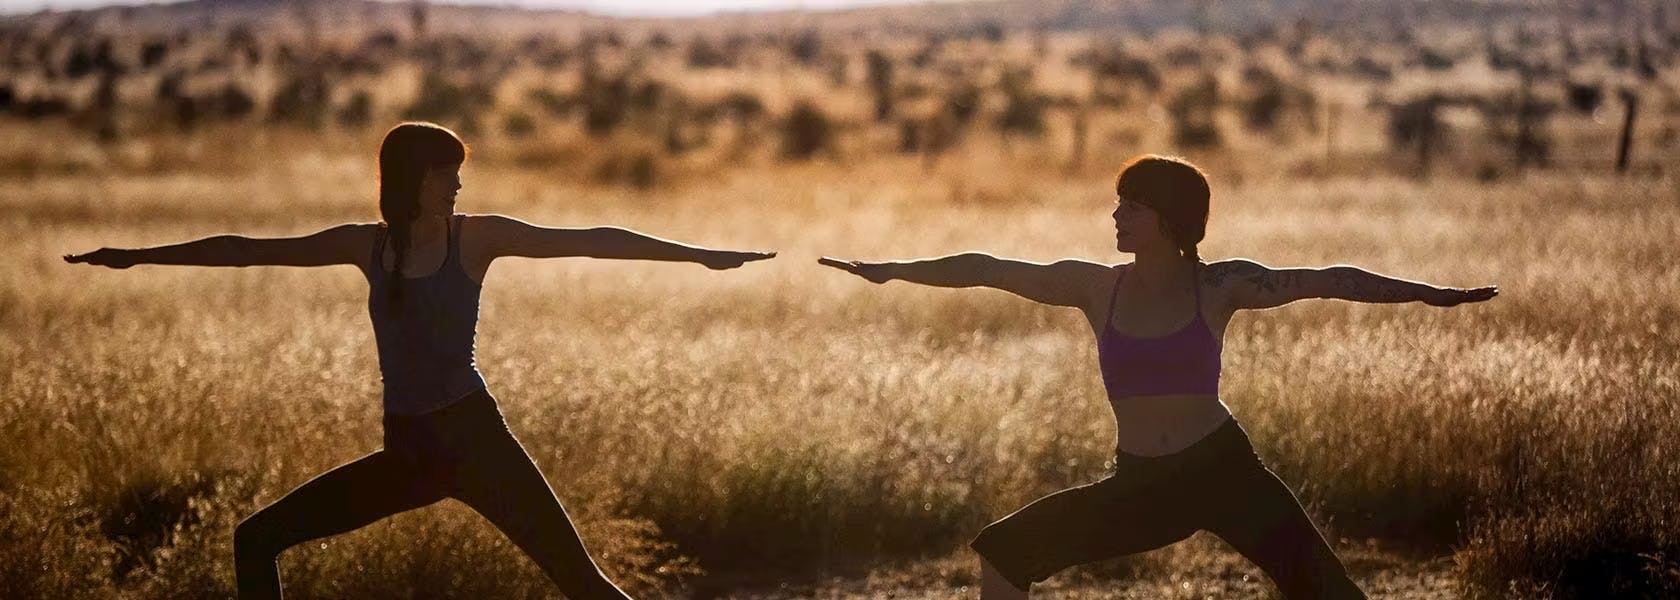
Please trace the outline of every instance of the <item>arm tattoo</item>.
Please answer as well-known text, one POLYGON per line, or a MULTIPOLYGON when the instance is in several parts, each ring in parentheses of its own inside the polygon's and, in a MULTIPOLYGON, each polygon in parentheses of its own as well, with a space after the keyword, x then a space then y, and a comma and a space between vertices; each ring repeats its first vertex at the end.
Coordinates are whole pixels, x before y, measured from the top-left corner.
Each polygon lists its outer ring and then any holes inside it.
POLYGON ((1272 293, 1299 287, 1301 283, 1301 274, 1292 270, 1274 271, 1252 263, 1244 262, 1233 264, 1217 264, 1204 271, 1203 281, 1211 287, 1219 287, 1228 277, 1239 279, 1246 282, 1259 292, 1272 293))
POLYGON ((1416 289, 1418 284, 1392 280, 1360 271, 1345 269, 1336 269, 1330 274, 1332 286, 1346 299, 1358 301, 1389 303, 1410 301, 1417 298, 1416 289))
POLYGON ((1220 287, 1228 277, 1244 278, 1254 283, 1256 277, 1264 278, 1266 270, 1252 263, 1244 262, 1240 263, 1220 263, 1212 265, 1201 271, 1204 282, 1211 287, 1220 287))

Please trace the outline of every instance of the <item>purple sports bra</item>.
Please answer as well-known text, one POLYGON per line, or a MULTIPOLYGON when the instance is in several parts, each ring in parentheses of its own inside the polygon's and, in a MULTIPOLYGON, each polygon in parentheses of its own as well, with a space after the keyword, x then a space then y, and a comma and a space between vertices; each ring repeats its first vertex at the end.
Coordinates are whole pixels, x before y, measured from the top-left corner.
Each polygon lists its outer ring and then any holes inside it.
POLYGON ((1164 336, 1147 338, 1128 337, 1112 330, 1112 314, 1118 287, 1126 272, 1123 268, 1118 275, 1109 299, 1109 310, 1098 340, 1098 355, 1104 384, 1111 401, 1130 396, 1169 395, 1217 395, 1221 368, 1221 343, 1214 336, 1202 316, 1199 285, 1195 286, 1196 307, 1194 319, 1180 330, 1164 336))

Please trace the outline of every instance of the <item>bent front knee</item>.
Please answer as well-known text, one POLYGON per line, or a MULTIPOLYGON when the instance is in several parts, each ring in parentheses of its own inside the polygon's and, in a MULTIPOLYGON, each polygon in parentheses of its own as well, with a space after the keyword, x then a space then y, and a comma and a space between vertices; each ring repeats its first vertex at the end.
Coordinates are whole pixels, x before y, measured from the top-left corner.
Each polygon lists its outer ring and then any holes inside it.
POLYGON ((272 560, 284 549, 277 538, 277 531, 260 512, 241 521, 234 529, 234 549, 237 561, 259 560, 263 559, 272 560))

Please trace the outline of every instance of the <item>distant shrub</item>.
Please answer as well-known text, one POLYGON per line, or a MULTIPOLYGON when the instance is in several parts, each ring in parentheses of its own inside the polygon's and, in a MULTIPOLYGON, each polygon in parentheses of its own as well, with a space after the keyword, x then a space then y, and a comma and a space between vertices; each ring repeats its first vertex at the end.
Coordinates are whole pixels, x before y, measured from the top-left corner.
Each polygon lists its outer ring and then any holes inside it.
POLYGON ((781 152, 784 157, 802 160, 811 158, 818 154, 831 151, 833 147, 835 134, 833 126, 828 116, 815 104, 806 100, 800 100, 795 104, 783 123, 781 152))
POLYGON ((821 56, 823 50, 822 39, 815 29, 805 29, 793 35, 788 44, 788 55, 797 63, 804 66, 816 65, 821 56))
POLYGON ((647 48, 660 51, 667 50, 675 46, 669 34, 663 31, 654 31, 646 40, 644 44, 647 48))
POLYGON ((208 98, 208 109, 216 115, 227 119, 234 120, 244 119, 252 114, 257 106, 254 99, 240 84, 233 82, 228 82, 208 98))
POLYGON ((1602 105, 1604 98, 1603 88, 1597 84, 1582 83, 1570 81, 1564 83, 1565 89, 1565 96, 1570 107, 1579 114, 1590 114, 1594 112, 1602 105))
POLYGON ((1559 107, 1555 102, 1538 98, 1524 85, 1517 90, 1505 93, 1476 105, 1488 127, 1490 139, 1509 146, 1519 166, 1534 165, 1541 166, 1550 165, 1554 141, 1549 128, 1550 120, 1559 107))
POLYGON ((291 74, 280 86, 269 104, 269 121, 274 122, 282 122, 314 127, 321 125, 328 109, 330 93, 327 82, 318 71, 303 69, 291 74))
POLYGON ((489 83, 476 80, 465 83, 457 83, 429 71, 423 78, 415 102, 403 112, 404 119, 463 123, 475 120, 479 113, 494 105, 494 97, 489 83))
POLYGON ((66 116, 72 112, 73 108, 69 100, 60 95, 44 95, 34 96, 18 101, 15 106, 15 114, 26 120, 42 120, 50 118, 66 116))
POLYGON ((653 188, 658 182, 659 170, 657 158, 649 151, 635 151, 627 154, 615 152, 610 154, 597 165, 594 176, 599 183, 626 185, 636 189, 644 190, 653 188))
POLYGON ((1221 99, 1218 81, 1210 73, 1179 92, 1166 107, 1172 119, 1173 142, 1176 146, 1186 149, 1216 147, 1223 144, 1223 138, 1215 119, 1221 99))
POLYGON ((536 131, 536 121, 527 113, 520 111, 515 111, 506 115, 503 120, 502 129, 503 133, 510 137, 517 138, 523 138, 528 137, 536 131))
POLYGON ((1438 96, 1431 95, 1391 105, 1388 112, 1388 126, 1387 130, 1390 146, 1398 150, 1420 146, 1433 146, 1441 134, 1441 123, 1439 117, 1439 109, 1444 100, 1438 96))
POLYGON ((1437 50, 1427 47, 1422 47, 1418 49, 1415 59, 1416 63, 1426 69, 1434 71, 1442 71, 1452 69, 1456 64, 1453 58, 1437 50))
POLYGON ((883 51, 872 49, 866 55, 867 73, 867 82, 873 102, 875 120, 886 121, 892 117, 894 110, 894 68, 891 60, 883 51))
POLYGON ((372 98, 366 90, 359 90, 354 92, 337 114, 337 120, 340 125, 347 128, 362 128, 370 124, 372 120, 372 98))
POLYGON ((153 39, 142 43, 139 56, 141 68, 150 69, 159 66, 168 55, 169 47, 167 40, 153 39))
POLYGON ((1072 62, 1090 69, 1093 77, 1092 101, 1107 106, 1122 106, 1129 103, 1129 90, 1136 88, 1152 94, 1158 92, 1163 84, 1162 76, 1154 64, 1145 59, 1132 55, 1114 47, 1094 47, 1073 57, 1072 62))
POLYGON ((737 61, 735 55, 718 46, 709 38, 702 36, 698 36, 690 42, 686 55, 687 66, 692 69, 727 68, 735 68, 737 61))
POLYGON ((943 113, 950 116, 955 123, 962 126, 970 124, 978 113, 981 99, 981 91, 979 87, 971 83, 965 82, 952 87, 946 94, 942 109, 943 113))
POLYGON ((527 97, 551 116, 558 118, 566 118, 578 103, 576 98, 548 88, 537 88, 529 91, 527 97))
POLYGON ((1032 72, 1023 70, 1007 73, 1003 79, 1002 90, 1005 99, 1003 107, 997 118, 997 126, 1002 132, 1035 135, 1042 134, 1046 129, 1045 114, 1050 100, 1032 86, 1032 72))
POLYGON ((593 137, 602 137, 611 133, 625 120, 628 113, 630 98, 630 83, 624 75, 602 76, 590 69, 585 75, 583 84, 579 92, 579 99, 584 110, 584 126, 586 133, 593 137))
MULTIPOLYGON (((1270 70, 1259 66, 1251 66, 1243 72, 1243 79, 1248 88, 1248 96, 1241 107, 1245 126, 1253 131, 1275 131, 1285 114, 1292 111, 1310 117, 1317 101, 1309 89, 1285 81, 1270 70)), ((1312 120, 1308 119, 1309 129, 1316 126, 1312 120)))
POLYGON ((765 107, 761 100, 753 93, 741 90, 734 90, 727 94, 720 102, 720 111, 739 121, 748 121, 756 119, 764 115, 765 107))

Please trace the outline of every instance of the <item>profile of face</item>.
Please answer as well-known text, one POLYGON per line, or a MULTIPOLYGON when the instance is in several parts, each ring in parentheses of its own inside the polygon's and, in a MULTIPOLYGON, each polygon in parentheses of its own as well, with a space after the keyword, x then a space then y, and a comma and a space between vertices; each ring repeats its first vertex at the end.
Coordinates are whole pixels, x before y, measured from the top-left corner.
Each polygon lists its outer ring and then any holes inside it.
POLYGON ((1116 232, 1116 249, 1121 252, 1130 253, 1151 249, 1172 250, 1173 244, 1166 232, 1160 215, 1155 209, 1135 201, 1119 198, 1112 214, 1116 232))
POLYGON ((431 167, 426 170, 420 183, 418 203, 419 215, 448 215, 454 212, 455 198, 461 187, 460 164, 450 164, 431 167))

